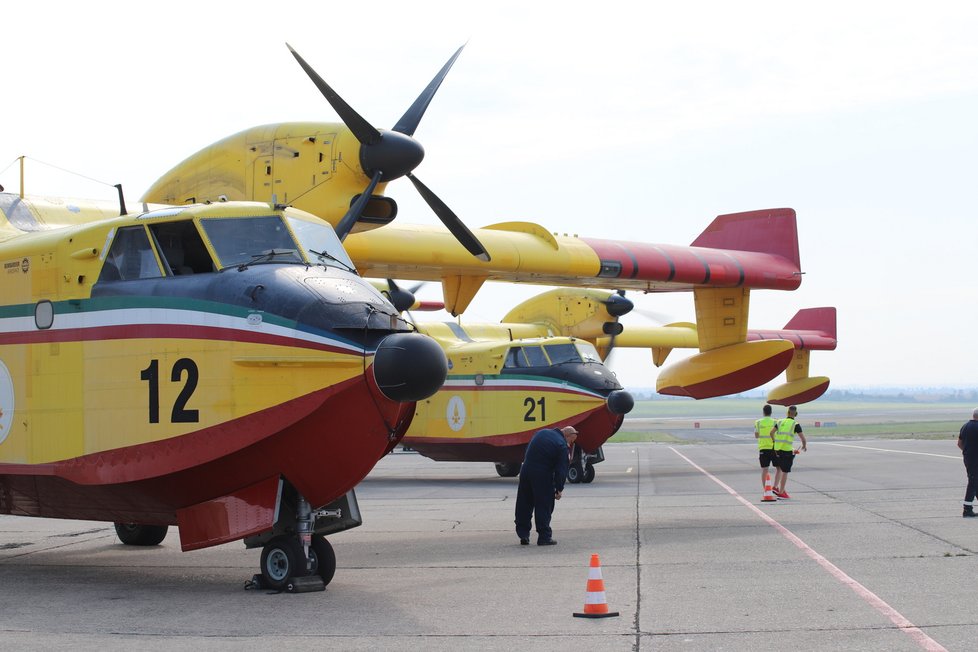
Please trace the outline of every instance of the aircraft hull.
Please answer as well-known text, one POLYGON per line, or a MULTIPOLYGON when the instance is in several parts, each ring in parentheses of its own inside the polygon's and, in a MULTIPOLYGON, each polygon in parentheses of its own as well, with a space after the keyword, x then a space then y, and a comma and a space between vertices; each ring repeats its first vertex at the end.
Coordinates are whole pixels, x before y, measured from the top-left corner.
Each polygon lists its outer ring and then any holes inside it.
POLYGON ((0 464, 0 513, 31 516, 155 524, 177 524, 177 510, 234 493, 261 478, 283 476, 315 507, 327 504, 356 486, 405 431, 413 414, 413 404, 389 401, 380 394, 373 382, 363 376, 245 417, 171 439, 120 448, 46 464, 0 464), (242 448, 240 440, 253 442, 242 448))
POLYGON ((612 413, 604 403, 545 423, 537 423, 531 427, 504 433, 487 435, 423 436, 413 435, 414 428, 422 425, 423 419, 416 416, 415 423, 401 443, 423 455, 437 461, 476 461, 497 463, 522 462, 528 442, 538 430, 545 428, 559 428, 573 425, 579 432, 577 444, 588 453, 593 453, 619 429, 625 416, 612 413))

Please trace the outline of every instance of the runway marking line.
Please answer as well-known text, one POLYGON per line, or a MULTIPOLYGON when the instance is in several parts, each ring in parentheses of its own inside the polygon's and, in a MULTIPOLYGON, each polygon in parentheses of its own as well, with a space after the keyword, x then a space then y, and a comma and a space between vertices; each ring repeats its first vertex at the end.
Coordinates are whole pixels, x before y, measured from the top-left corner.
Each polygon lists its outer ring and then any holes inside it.
POLYGON ((932 652, 947 652, 946 648, 930 637, 878 596, 836 566, 776 520, 740 495, 737 491, 672 447, 670 448, 673 452, 713 481, 766 522, 818 564, 838 581, 852 590, 862 599, 909 636, 924 650, 932 652))
POLYGON ((962 459, 960 455, 950 455, 911 451, 907 451, 895 449, 887 449, 874 447, 853 445, 828 442, 819 442, 819 445, 823 445, 862 449, 876 451, 916 455, 931 456, 958 460, 962 459))

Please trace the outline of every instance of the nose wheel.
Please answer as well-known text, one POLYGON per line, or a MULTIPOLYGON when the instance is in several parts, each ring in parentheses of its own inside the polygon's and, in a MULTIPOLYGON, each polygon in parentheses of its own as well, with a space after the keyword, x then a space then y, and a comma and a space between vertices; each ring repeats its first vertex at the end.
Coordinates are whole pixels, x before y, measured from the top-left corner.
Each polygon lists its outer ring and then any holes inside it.
POLYGON ((331 544, 321 535, 313 535, 307 559, 298 536, 282 535, 272 538, 263 548, 260 561, 261 581, 262 587, 279 591, 287 590, 295 592, 317 590, 322 590, 333 578, 336 568, 336 558, 331 544))
POLYGON ((597 454, 587 454, 583 452, 581 448, 575 445, 571 455, 572 455, 567 474, 567 481, 572 484, 584 483, 587 484, 593 482, 596 474, 592 460, 600 461, 604 459, 599 447, 597 454))

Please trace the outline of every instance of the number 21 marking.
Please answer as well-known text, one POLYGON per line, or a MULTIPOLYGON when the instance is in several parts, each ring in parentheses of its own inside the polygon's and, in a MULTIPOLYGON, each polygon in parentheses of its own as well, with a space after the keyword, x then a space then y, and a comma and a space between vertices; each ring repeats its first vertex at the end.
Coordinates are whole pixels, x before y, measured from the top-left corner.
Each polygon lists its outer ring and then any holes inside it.
POLYGON ((546 421, 545 410, 545 397, 541 397, 535 401, 531 396, 524 399, 523 405, 528 408, 524 416, 524 421, 546 421), (540 411, 539 420, 534 414, 536 407, 539 407, 540 411))

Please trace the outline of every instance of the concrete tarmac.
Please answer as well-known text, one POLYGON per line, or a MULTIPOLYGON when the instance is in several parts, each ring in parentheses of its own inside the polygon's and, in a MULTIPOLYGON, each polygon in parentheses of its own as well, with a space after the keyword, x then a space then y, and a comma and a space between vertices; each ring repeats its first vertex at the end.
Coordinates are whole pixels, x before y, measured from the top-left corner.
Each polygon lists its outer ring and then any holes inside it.
POLYGON ((0 649, 271 649, 284 646, 336 650, 759 650, 974 650, 978 636, 975 590, 978 520, 960 517, 966 474, 953 438, 948 440, 815 441, 798 460, 787 487, 792 499, 764 504, 754 441, 704 445, 612 444, 591 485, 569 485, 553 516, 555 547, 520 546, 512 528, 516 479, 498 478, 491 464, 434 462, 407 452, 386 457, 357 490, 365 525, 331 537, 338 561, 336 576, 325 592, 297 594, 244 590, 245 583, 257 570, 259 553, 238 543, 182 554, 174 528, 161 546, 141 550, 120 545, 110 524, 0 516, 0 649), (594 620, 572 617, 583 609, 589 560, 599 553, 608 606, 621 616, 594 620))

